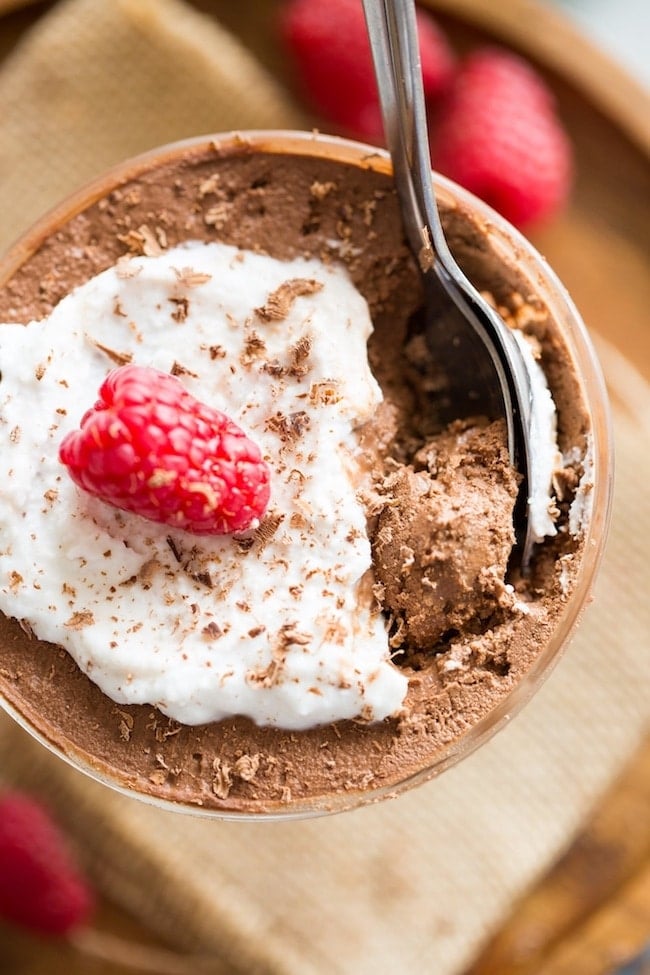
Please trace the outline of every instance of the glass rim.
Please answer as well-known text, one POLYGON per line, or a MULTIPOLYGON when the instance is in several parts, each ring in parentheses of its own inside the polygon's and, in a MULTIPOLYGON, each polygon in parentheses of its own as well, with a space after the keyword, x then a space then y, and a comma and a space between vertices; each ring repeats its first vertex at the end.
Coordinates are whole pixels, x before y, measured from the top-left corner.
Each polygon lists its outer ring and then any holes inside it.
MULTIPOLYGON (((220 809, 154 796, 118 781, 72 748, 67 752, 30 723, 28 718, 0 695, 0 706, 37 741, 74 768, 118 792, 163 809, 219 820, 256 821, 303 819, 346 811, 396 796, 432 778, 475 751, 518 714, 550 674, 574 632, 589 599, 603 553, 611 515, 613 472, 613 443, 611 419, 604 379, 597 355, 583 321, 568 292, 546 260, 523 235, 483 201, 439 173, 431 173, 439 199, 452 208, 460 203, 481 225, 491 243, 519 262, 523 259, 534 273, 534 290, 548 308, 574 360, 591 426, 590 430, 594 453, 594 481, 583 551, 574 588, 546 646, 537 656, 521 680, 487 713, 441 751, 433 761, 396 782, 379 787, 281 804, 260 802, 260 811, 220 809)), ((55 226, 65 223, 116 188, 163 162, 186 156, 192 149, 200 153, 214 148, 215 158, 262 153, 310 156, 391 175, 392 169, 388 151, 349 139, 315 132, 280 129, 217 133, 192 137, 159 146, 116 164, 68 196, 28 228, 0 258, 0 288, 36 251, 55 226)))

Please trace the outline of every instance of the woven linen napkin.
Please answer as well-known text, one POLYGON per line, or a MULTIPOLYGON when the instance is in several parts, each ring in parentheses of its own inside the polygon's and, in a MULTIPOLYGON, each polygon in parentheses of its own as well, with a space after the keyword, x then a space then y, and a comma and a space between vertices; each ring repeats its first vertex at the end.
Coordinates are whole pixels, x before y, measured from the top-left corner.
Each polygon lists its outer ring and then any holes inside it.
POLYGON ((54 203, 116 162, 170 141, 204 133, 235 129, 301 127, 305 123, 275 82, 233 37, 212 19, 175 0, 70 0, 59 4, 33 28, 0 73, 0 191, 1 195, 0 248, 4 247, 54 203))
MULTIPOLYGON (((438 779, 394 801, 327 819, 266 824, 224 823, 163 812, 97 785, 49 754, 6 717, 0 716, 0 781, 39 790, 75 833, 97 886, 179 948, 211 956, 216 971, 237 975, 388 975, 398 971, 450 975, 460 972, 482 939, 503 920, 514 900, 563 849, 593 803, 646 734, 649 716, 650 567, 647 558, 650 517, 646 494, 650 476, 650 392, 639 374, 612 349, 601 349, 615 403, 618 476, 611 537, 593 603, 569 651, 521 717, 484 747, 438 779)), ((229 35, 178 0, 66 0, 40 21, 0 71, 0 246, 4 246, 58 198, 117 160, 167 141, 202 132, 251 127, 291 127, 301 122, 290 101, 229 35)))

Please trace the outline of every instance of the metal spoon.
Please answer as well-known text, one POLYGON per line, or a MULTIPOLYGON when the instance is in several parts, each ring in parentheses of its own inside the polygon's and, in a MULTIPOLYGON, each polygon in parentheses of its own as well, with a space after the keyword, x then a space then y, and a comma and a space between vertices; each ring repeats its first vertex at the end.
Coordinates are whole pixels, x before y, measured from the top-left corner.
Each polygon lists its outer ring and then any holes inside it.
POLYGON ((494 420, 502 417, 506 420, 510 461, 523 478, 515 511, 516 558, 524 572, 528 566, 534 541, 528 503, 536 473, 531 456, 531 433, 535 404, 527 365, 513 333, 462 272, 451 253, 445 239, 435 199, 432 177, 414 0, 362 0, 381 102, 384 128, 408 239, 422 271, 426 302, 426 332, 429 348, 448 374, 448 419, 483 414, 494 420))

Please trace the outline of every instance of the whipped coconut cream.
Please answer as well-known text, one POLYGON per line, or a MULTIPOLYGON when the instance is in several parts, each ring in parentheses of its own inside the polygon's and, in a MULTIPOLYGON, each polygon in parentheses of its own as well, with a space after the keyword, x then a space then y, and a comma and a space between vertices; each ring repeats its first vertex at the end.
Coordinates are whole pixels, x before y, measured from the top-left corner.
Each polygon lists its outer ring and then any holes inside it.
POLYGON ((574 449, 567 453, 566 463, 579 463, 582 467, 583 473, 578 484, 573 501, 570 506, 569 513, 569 532, 576 537, 584 533, 592 515, 595 472, 595 464, 593 438, 587 437, 587 448, 583 456, 578 451, 574 449))
POLYGON ((189 243, 158 256, 126 259, 74 291, 44 321, 0 326, 0 610, 26 622, 41 639, 64 646, 84 672, 116 703, 150 703, 181 723, 199 724, 241 714, 260 724, 297 729, 348 718, 379 720, 400 710, 408 679, 391 663, 384 618, 373 608, 368 575, 372 560, 364 510, 358 496, 365 478, 357 431, 373 414, 382 396, 368 366, 366 344, 372 328, 367 306, 342 269, 312 260, 283 262, 220 244, 189 243), (93 403, 107 371, 129 361, 176 374, 194 396, 229 414, 260 447, 272 470, 272 500, 260 526, 240 537, 198 538, 123 512, 78 490, 58 460, 58 445, 93 403))
POLYGON ((530 521, 532 539, 536 544, 557 534, 555 522, 558 512, 553 489, 553 477, 564 468, 564 461, 558 445, 557 432, 557 410, 543 371, 535 356, 535 341, 518 329, 513 329, 512 333, 520 349, 529 378, 532 396, 536 407, 532 414, 532 422, 530 431, 531 443, 531 482, 533 486, 528 498, 528 516, 530 521))

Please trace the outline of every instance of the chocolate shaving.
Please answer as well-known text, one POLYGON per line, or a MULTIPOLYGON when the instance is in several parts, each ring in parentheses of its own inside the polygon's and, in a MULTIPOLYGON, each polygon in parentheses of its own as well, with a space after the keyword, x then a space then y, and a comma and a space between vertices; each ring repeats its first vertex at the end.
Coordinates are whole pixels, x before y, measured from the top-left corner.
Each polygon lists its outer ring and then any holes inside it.
POLYGON ((254 541, 259 543, 260 549, 263 549, 270 541, 275 534, 278 528, 284 519, 284 514, 278 513, 273 513, 266 516, 260 523, 258 527, 254 530, 253 537, 254 541))
POLYGON ((239 757, 233 765, 232 774, 236 777, 244 781, 249 782, 253 781, 257 774, 260 763, 260 754, 256 753, 252 755, 245 754, 239 757))
POLYGON ((155 257, 160 255, 163 248, 160 241, 160 232, 158 239, 147 225, 143 224, 136 230, 130 230, 125 234, 117 235, 117 238, 120 242, 124 243, 132 254, 155 257))
POLYGON ((277 358, 263 362, 262 371, 276 378, 280 378, 286 375, 288 371, 287 367, 283 366, 277 358))
POLYGON ((192 371, 175 360, 170 371, 172 376, 179 376, 183 375, 190 376, 194 378, 198 378, 198 374, 192 371))
POLYGON ((340 401, 341 397, 339 390, 340 384, 335 380, 326 380, 311 384, 309 395, 310 402, 315 406, 324 405, 333 405, 340 401))
POLYGON ((312 635, 303 633, 296 629, 298 623, 286 623, 280 629, 279 634, 279 638, 283 646, 288 647, 292 645, 304 646, 309 645, 312 635))
POLYGON ((217 797, 225 800, 229 795, 232 785, 232 779, 230 766, 219 757, 216 757, 213 762, 213 770, 214 774, 212 784, 212 790, 217 797))
POLYGON ((191 578, 210 589, 214 588, 214 582, 210 572, 203 570, 196 572, 192 572, 186 564, 183 568, 187 571, 191 578))
POLYGON ((361 208, 364 214, 363 219, 364 224, 369 227, 371 226, 374 220, 374 216, 377 205, 377 200, 368 200, 361 203, 361 208))
POLYGON ((239 550, 243 554, 245 554, 251 550, 255 542, 255 537, 252 535, 242 536, 244 537, 233 538, 239 550))
POLYGON ((130 741, 132 732, 134 727, 134 719, 132 715, 126 712, 116 708, 114 711, 120 718, 119 727, 120 737, 123 741, 128 742, 130 741))
POLYGON ((181 563, 182 559, 182 550, 178 546, 174 539, 170 536, 167 535, 166 542, 172 553, 177 563, 181 563))
POLYGON ((243 351, 240 357, 241 364, 245 366, 250 365, 256 359, 260 358, 266 350, 266 344, 256 331, 251 331, 245 338, 243 351))
POLYGON ((210 570, 210 562, 202 554, 199 548, 193 546, 187 554, 168 536, 166 540, 177 562, 179 562, 184 572, 193 580, 205 586, 210 589, 214 588, 215 583, 210 570))
POLYGON ((183 727, 180 723, 168 718, 166 727, 160 725, 159 720, 155 713, 150 714, 151 720, 147 725, 147 730, 153 731, 155 739, 158 743, 164 743, 167 739, 180 733, 183 727))
POLYGON ((281 321, 286 318, 295 299, 301 296, 306 296, 319 292, 324 287, 321 282, 311 279, 294 278, 285 282, 268 295, 265 305, 255 309, 256 314, 263 322, 281 321))
POLYGON ((214 194, 219 190, 220 174, 215 173, 200 182, 198 189, 198 195, 200 199, 210 194, 214 194))
POLYGON ((304 410, 286 415, 278 412, 266 420, 265 429, 278 434, 283 443, 296 442, 310 425, 310 417, 304 410))
POLYGON ((133 357, 132 353, 122 352, 112 349, 93 339, 88 336, 86 336, 93 346, 108 357, 113 362, 117 365, 120 366, 128 364, 132 362, 133 357))
POLYGON ((280 681, 286 658, 291 646, 306 646, 310 644, 312 638, 310 634, 300 632, 297 628, 297 623, 292 622, 283 625, 278 632, 275 644, 272 651, 272 659, 266 667, 249 673, 248 680, 267 688, 277 685, 280 681))
POLYGON ((212 275, 204 272, 198 272, 190 267, 185 267, 180 269, 173 269, 179 284, 188 287, 195 287, 205 283, 211 280, 212 275))
POLYGON ((307 363, 311 352, 312 342, 310 336, 302 336, 299 340, 290 350, 291 365, 288 373, 298 379, 302 378, 309 371, 309 367, 307 363))
POLYGON ((162 567, 160 562, 156 559, 152 558, 145 562, 139 571, 138 576, 144 590, 149 590, 153 584, 155 576, 160 570, 162 567))
POLYGON ((310 185, 310 193, 316 200, 323 200, 332 190, 336 189, 336 183, 331 181, 323 182, 316 180, 310 185))
POLYGON ((233 206, 231 202, 225 201, 221 201, 210 208, 204 215, 204 223, 208 226, 214 227, 217 231, 223 229, 229 218, 233 206))
POLYGON ((14 594, 23 582, 23 576, 18 572, 13 569, 10 573, 10 589, 14 594))
POLYGON ((214 640, 219 638, 223 635, 223 631, 215 621, 212 621, 202 628, 202 634, 206 640, 214 640))
POLYGON ((63 624, 68 628, 77 630, 94 623, 94 616, 92 612, 88 611, 77 611, 63 624))
POLYGON ((178 323, 181 323, 185 321, 189 312, 189 300, 185 297, 173 297, 168 300, 175 305, 175 309, 171 314, 171 318, 178 323))

